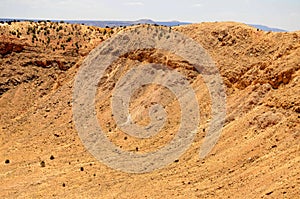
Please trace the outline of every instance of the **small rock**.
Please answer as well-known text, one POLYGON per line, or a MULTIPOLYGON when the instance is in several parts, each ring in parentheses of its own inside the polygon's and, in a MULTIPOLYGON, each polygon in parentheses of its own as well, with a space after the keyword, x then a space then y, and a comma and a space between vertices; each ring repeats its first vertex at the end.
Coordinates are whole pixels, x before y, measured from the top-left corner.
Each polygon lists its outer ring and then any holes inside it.
POLYGON ((276 148, 277 146, 278 145, 274 145, 270 148, 276 148))
POLYGON ((9 158, 8 160, 7 158, 5 161, 5 164, 9 164, 10 162, 9 158))
POLYGON ((50 160, 54 160, 54 156, 52 154, 50 157, 50 160))
POLYGON ((270 195, 274 192, 272 191, 269 192, 264 195, 270 195))
POLYGON ((42 166, 40 167, 45 167, 45 162, 43 161, 41 161, 40 165, 42 166))

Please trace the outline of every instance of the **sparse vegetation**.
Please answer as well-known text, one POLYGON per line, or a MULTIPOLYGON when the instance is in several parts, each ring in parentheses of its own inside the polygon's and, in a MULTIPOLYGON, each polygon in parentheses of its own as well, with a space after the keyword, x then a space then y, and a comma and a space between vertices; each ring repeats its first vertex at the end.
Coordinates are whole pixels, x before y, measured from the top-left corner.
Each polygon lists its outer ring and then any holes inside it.
POLYGON ((63 50, 65 50, 65 44, 61 44, 62 51, 63 50))
POLYGON ((17 23, 17 22, 10 21, 11 26, 3 26, 8 30, 7 32, 1 31, 0 35, 2 35, 21 39, 28 42, 32 47, 34 46, 41 49, 46 52, 53 53, 63 54, 67 50, 73 54, 74 57, 77 54, 85 54, 101 42, 107 38, 117 30, 102 28, 88 26, 76 24, 70 24, 41 20, 37 22, 30 21, 17 23), (9 33, 9 35, 5 34, 9 33))
POLYGON ((76 41, 75 45, 78 50, 79 48, 78 41, 77 43, 76 41))

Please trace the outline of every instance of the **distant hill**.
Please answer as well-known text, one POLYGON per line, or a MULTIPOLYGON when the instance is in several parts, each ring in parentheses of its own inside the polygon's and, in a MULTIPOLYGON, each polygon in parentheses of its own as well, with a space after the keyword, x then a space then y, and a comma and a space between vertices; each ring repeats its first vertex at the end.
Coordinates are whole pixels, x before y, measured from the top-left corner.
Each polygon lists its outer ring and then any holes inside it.
MULTIPOLYGON (((131 21, 106 21, 86 20, 65 20, 63 21, 68 23, 75 24, 82 24, 90 26, 107 27, 112 27, 129 26, 139 24, 154 24, 168 26, 174 26, 192 24, 188 22, 172 21, 155 21, 148 19, 139 19, 141 20, 131 21)), ((1 19, 0 17, 0 21, 5 21, 3 22, 12 21, 30 21, 37 22, 41 20, 33 19, 9 19, 5 18, 1 19)), ((53 22, 59 22, 62 20, 50 20, 53 22)))
POLYGON ((286 30, 275 28, 270 27, 262 25, 252 24, 247 24, 251 26, 259 29, 265 31, 280 32, 289 32, 286 30))
MULTIPOLYGON (((85 20, 65 20, 63 21, 68 23, 75 24, 81 24, 90 26, 105 27, 115 27, 128 26, 140 24, 154 24, 166 26, 175 26, 193 24, 190 22, 170 21, 154 21, 150 19, 138 19, 140 20, 132 21, 115 21, 111 20, 111 21, 85 20)), ((286 30, 269 27, 267 26, 255 24, 246 24, 248 25, 259 29, 264 31, 281 32, 289 32, 286 30)), ((34 19, 16 19, 0 18, 0 21, 6 22, 9 21, 30 21, 37 22, 42 20, 34 19)), ((61 22, 61 20, 46 20, 48 21, 57 22, 61 22)))
POLYGON ((65 22, 74 23, 81 23, 87 25, 93 26, 106 27, 106 26, 111 27, 129 26, 133 25, 142 24, 154 24, 168 26, 176 26, 181 25, 192 24, 188 22, 173 21, 169 21, 163 22, 159 21, 155 21, 148 19, 139 19, 141 20, 131 21, 98 21, 84 20, 76 21, 78 20, 67 21, 65 22))

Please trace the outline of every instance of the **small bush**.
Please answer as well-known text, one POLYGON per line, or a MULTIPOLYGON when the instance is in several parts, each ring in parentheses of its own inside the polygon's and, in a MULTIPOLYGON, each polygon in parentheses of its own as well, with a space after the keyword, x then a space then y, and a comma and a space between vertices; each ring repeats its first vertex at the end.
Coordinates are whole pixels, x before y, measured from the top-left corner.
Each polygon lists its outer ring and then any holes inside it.
POLYGON ((76 41, 75 45, 78 50, 79 48, 78 41, 77 43, 76 41))

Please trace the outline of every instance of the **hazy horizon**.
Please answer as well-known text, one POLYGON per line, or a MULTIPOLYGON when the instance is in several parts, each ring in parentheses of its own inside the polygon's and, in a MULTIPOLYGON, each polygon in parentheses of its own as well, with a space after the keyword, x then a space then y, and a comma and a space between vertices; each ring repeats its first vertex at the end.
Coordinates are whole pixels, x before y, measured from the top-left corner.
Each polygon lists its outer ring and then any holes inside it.
POLYGON ((156 21, 177 21, 194 23, 220 21, 233 21, 250 24, 256 24, 283 29, 290 31, 300 30, 300 1, 294 0, 267 0, 263 1, 255 0, 229 0, 225 2, 218 0, 204 1, 206 0, 188 0, 180 2, 175 2, 168 0, 163 1, 153 0, 130 0, 126 1, 116 0, 103 0, 99 1, 93 0, 36 0, 1 0, 0 9, 0 18, 40 19, 61 20, 88 20, 111 21, 133 21, 141 19, 150 19, 156 21))

